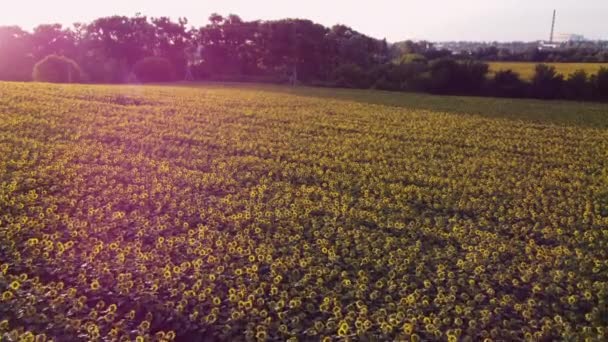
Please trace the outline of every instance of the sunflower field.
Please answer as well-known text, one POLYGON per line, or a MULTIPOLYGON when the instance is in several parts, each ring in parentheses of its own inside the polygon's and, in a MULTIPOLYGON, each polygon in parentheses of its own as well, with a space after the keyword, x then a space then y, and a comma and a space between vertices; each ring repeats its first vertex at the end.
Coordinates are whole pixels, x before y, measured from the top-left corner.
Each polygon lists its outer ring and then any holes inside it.
POLYGON ((608 338, 608 129, 442 112, 257 90, 221 88, 56 85, 0 83, 0 341, 339 341, 343 340, 454 341, 546 340, 601 341, 608 338))

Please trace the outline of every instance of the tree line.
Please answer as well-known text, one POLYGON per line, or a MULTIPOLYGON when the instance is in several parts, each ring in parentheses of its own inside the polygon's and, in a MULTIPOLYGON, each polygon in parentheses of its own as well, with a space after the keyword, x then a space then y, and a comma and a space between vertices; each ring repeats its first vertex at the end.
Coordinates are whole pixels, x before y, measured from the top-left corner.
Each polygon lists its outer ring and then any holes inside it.
POLYGON ((76 62, 82 70, 84 81, 98 83, 116 83, 127 82, 135 64, 146 57, 157 56, 168 59, 176 70, 176 77, 182 76, 187 62, 187 49, 193 42, 193 31, 187 28, 187 22, 184 18, 176 22, 164 17, 158 18, 113 16, 98 19, 88 24, 77 23, 70 27, 63 27, 59 24, 47 24, 36 27, 31 33, 15 26, 0 27, 0 80, 28 81, 32 79, 32 71, 35 64, 50 55, 64 56, 76 62))
POLYGON ((509 49, 492 46, 480 48, 470 52, 470 57, 480 60, 487 61, 535 62, 538 63, 608 63, 608 49, 603 45, 597 44, 593 45, 589 44, 589 46, 568 47, 553 49, 548 49, 530 48, 523 51, 513 51, 509 49))
POLYGON ((588 75, 582 70, 566 78, 558 74, 553 67, 539 65, 532 82, 525 82, 513 71, 498 72, 491 78, 488 74, 488 65, 479 60, 488 59, 495 51, 481 52, 477 55, 456 56, 447 50, 438 49, 429 42, 403 42, 390 44, 384 39, 375 39, 344 25, 335 25, 330 28, 304 19, 290 19, 267 21, 245 21, 235 15, 224 16, 213 14, 206 25, 197 28, 190 26, 184 17, 174 21, 166 17, 154 18, 138 15, 132 17, 120 16, 104 17, 87 24, 74 24, 71 28, 56 24, 39 25, 31 33, 15 26, 0 27, 0 79, 15 81, 37 80, 63 82, 115 83, 184 80, 246 81, 301 84, 336 87, 367 88, 400 91, 421 91, 442 94, 574 99, 581 100, 606 100, 608 95, 608 69, 602 69, 595 75, 588 75))
POLYGON ((339 65, 351 63, 365 69, 388 61, 388 43, 384 40, 376 40, 343 25, 327 28, 308 20, 294 19, 271 21, 245 21, 235 15, 223 16, 212 14, 207 25, 199 28, 189 27, 186 18, 175 22, 165 17, 158 18, 117 16, 100 18, 88 24, 76 24, 72 27, 63 27, 58 24, 40 25, 30 33, 18 27, 0 27, 0 80, 31 81, 33 67, 37 62, 50 55, 60 55, 73 60, 81 67, 87 81, 110 83, 126 82, 137 63, 145 58, 155 56, 168 60, 174 69, 174 79, 184 79, 189 68, 194 78, 240 78, 247 77, 273 80, 281 80, 297 75, 297 81, 329 80, 333 71, 339 65))

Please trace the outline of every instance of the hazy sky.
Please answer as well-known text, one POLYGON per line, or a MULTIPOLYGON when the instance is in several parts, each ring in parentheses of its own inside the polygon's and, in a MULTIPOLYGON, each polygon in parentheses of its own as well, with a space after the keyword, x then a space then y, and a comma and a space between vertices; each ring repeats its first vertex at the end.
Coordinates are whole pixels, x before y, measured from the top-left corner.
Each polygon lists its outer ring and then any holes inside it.
POLYGON ((77 21, 86 22, 98 17, 116 14, 133 15, 138 12, 150 16, 169 16, 175 18, 185 15, 193 26, 201 26, 212 12, 224 14, 234 13, 247 20, 259 19, 306 18, 328 26, 338 23, 346 24, 362 32, 378 38, 387 38, 390 42, 407 39, 450 40, 537 40, 548 39, 553 8, 558 10, 556 33, 577 33, 593 39, 603 38, 608 39, 608 0, 407 0, 373 0, 369 1, 341 0, 179 0, 0 0, 0 25, 19 25, 29 30, 37 24, 58 22, 69 25, 77 21))

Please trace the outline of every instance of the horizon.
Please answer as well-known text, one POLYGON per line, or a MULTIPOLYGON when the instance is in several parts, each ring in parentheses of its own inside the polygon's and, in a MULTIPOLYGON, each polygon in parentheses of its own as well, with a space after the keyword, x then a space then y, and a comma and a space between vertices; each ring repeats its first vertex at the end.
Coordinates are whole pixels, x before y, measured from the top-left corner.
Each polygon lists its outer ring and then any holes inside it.
POLYGON ((28 31, 41 24, 61 24, 65 27, 70 27, 77 22, 89 23, 96 18, 115 15, 133 16, 139 13, 144 16, 153 17, 167 16, 174 20, 185 16, 188 20, 188 26, 199 27, 205 25, 210 14, 217 13, 222 15, 235 14, 248 21, 257 20, 274 20, 288 18, 308 19, 328 27, 338 24, 343 24, 372 37, 380 39, 386 38, 391 43, 407 40, 424 40, 438 42, 460 41, 477 42, 508 42, 521 41, 528 42, 548 40, 553 9, 557 10, 556 34, 563 33, 581 34, 590 40, 607 40, 608 36, 603 20, 608 11, 608 2, 589 0, 582 9, 577 2, 569 0, 542 0, 531 4, 518 0, 514 0, 503 3, 493 3, 477 0, 446 4, 436 0, 422 4, 409 1, 379 0, 380 5, 355 11, 344 1, 334 1, 331 6, 347 10, 328 11, 321 0, 310 0, 306 6, 271 0, 257 2, 257 7, 244 0, 230 0, 217 4, 196 4, 178 0, 168 4, 155 4, 139 0, 126 3, 115 0, 108 0, 103 3, 84 3, 74 0, 56 0, 51 7, 31 13, 31 7, 40 7, 36 0, 24 0, 0 12, 0 26, 17 25, 28 31), (71 7, 74 11, 65 11, 71 7))

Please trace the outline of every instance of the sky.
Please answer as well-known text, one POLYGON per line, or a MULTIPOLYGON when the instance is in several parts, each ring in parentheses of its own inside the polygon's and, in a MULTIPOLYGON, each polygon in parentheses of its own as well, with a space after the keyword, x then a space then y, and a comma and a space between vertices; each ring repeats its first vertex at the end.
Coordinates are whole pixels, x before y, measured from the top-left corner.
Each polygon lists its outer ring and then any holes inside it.
POLYGON ((557 10, 556 33, 572 33, 581 34, 591 39, 608 39, 608 0, 375 0, 371 1, 351 0, 179 0, 162 1, 151 0, 0 0, 0 25, 17 25, 29 30, 41 23, 60 23, 68 26, 75 22, 88 22, 98 17, 112 15, 133 15, 137 13, 148 16, 188 17, 190 25, 198 27, 205 24, 210 14, 215 12, 223 15, 236 14, 247 20, 293 18, 306 18, 327 26, 343 24, 376 38, 385 38, 391 42, 409 39, 424 39, 434 41, 463 40, 476 41, 507 41, 520 40, 527 41, 548 39, 553 8, 557 10))

